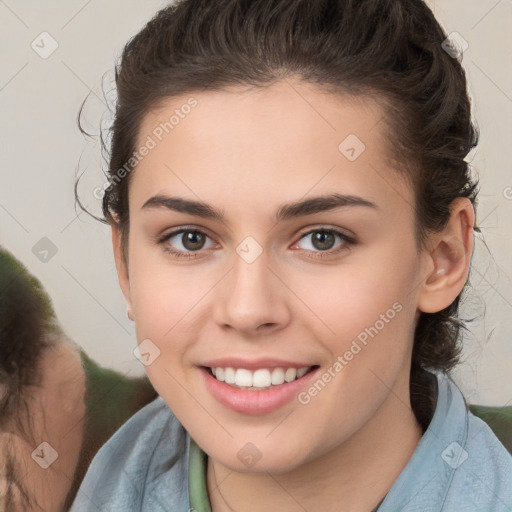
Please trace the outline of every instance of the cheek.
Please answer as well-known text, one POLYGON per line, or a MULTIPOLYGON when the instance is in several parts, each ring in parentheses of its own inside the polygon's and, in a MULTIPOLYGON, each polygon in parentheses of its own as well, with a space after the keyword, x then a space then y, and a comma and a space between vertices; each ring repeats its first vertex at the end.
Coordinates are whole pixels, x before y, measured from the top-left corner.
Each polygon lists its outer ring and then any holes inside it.
POLYGON ((139 251, 139 255, 134 251, 130 273, 130 290, 135 318, 136 335, 142 354, 143 348, 149 351, 152 363, 145 368, 150 379, 157 390, 171 387, 175 390, 180 386, 171 376, 178 377, 182 383, 188 363, 187 355, 191 347, 200 338, 199 330, 211 317, 206 310, 206 304, 216 280, 210 272, 201 270, 197 267, 171 264, 155 251, 139 251))
MULTIPOLYGON (((314 339, 319 340, 328 356, 319 378, 326 382, 325 386, 316 384, 301 397, 311 408, 305 407, 304 414, 317 416, 326 415, 334 431, 350 434, 371 417, 384 401, 400 376, 407 367, 411 349, 415 308, 409 293, 410 289, 405 271, 400 279, 381 268, 357 274, 340 272, 338 276, 325 281, 325 287, 310 287, 307 297, 309 307, 319 315, 320 321, 309 313, 300 323, 305 332, 313 333, 314 339), (340 411, 352 411, 349 415, 340 411)), ((397 391, 397 404, 407 403, 408 394, 397 391)))
POLYGON ((413 292, 418 273, 417 266, 411 255, 402 253, 402 261, 396 265, 396 256, 393 247, 383 247, 353 258, 348 265, 342 264, 328 272, 318 273, 314 276, 295 278, 297 295, 307 299, 303 301, 310 311, 305 316, 308 322, 315 316, 324 335, 330 332, 333 337, 344 340, 351 339, 376 323, 380 331, 391 331, 400 325, 405 315, 396 313, 398 309, 403 310, 410 306, 414 300, 413 292))
POLYGON ((135 315, 139 341, 145 338, 154 337, 158 339, 166 338, 185 314, 187 306, 195 295, 194 283, 187 279, 187 272, 170 264, 166 264, 165 255, 162 250, 144 246, 144 241, 130 254, 130 294, 135 315))
POLYGON ((391 243, 360 256, 357 261, 353 260, 350 265, 341 265, 328 274, 317 275, 316 279, 302 280, 303 286, 297 293, 306 298, 309 310, 300 322, 305 332, 314 330, 314 338, 320 340, 329 355, 328 365, 338 363, 331 371, 336 376, 332 400, 343 404, 361 401, 381 400, 407 362, 413 342, 413 331, 416 308, 414 291, 418 278, 418 270, 413 247, 399 247, 402 257, 399 265, 396 245, 391 243), (382 389, 382 396, 378 396, 374 389, 382 389))

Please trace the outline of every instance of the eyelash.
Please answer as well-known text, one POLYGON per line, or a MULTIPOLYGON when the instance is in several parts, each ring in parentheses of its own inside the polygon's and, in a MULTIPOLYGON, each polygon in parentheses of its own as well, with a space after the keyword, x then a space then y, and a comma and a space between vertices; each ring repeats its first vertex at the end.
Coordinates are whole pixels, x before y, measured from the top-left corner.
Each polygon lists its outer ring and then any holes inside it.
MULTIPOLYGON (((338 230, 331 228, 315 228, 300 234, 301 235, 297 243, 307 236, 318 232, 332 234, 338 236, 343 242, 341 246, 335 249, 327 251, 305 251, 314 253, 316 256, 308 256, 313 259, 319 259, 331 257, 336 254, 347 249, 356 244, 356 240, 353 238, 338 230)), ((202 249, 195 251, 186 253, 172 249, 169 245, 165 245, 167 241, 177 235, 191 232, 200 234, 210 238, 206 233, 199 229, 193 228, 181 228, 165 235, 156 241, 161 244, 164 251, 175 258, 197 259, 196 254, 202 252, 202 249)))

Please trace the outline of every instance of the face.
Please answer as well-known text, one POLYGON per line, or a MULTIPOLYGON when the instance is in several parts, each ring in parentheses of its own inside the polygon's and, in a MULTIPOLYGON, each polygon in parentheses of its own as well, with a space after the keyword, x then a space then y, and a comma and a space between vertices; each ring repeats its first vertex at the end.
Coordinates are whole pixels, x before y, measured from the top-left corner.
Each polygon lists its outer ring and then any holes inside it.
POLYGON ((113 232, 121 287, 133 310, 138 341, 146 358, 148 375, 154 387, 199 445, 214 459, 235 470, 284 472, 318 459, 346 443, 352 435, 373 429, 397 419, 409 405, 408 383, 414 324, 418 309, 418 283, 428 269, 414 239, 413 192, 388 162, 385 146, 383 111, 373 99, 329 95, 305 83, 281 81, 266 89, 204 92, 172 98, 146 117, 140 129, 138 148, 153 140, 132 174, 129 193, 130 221, 127 268, 119 257, 119 233, 113 232), (172 129, 162 130, 162 124, 176 113, 172 129), (258 457, 259 463, 251 470, 248 457, 258 457))

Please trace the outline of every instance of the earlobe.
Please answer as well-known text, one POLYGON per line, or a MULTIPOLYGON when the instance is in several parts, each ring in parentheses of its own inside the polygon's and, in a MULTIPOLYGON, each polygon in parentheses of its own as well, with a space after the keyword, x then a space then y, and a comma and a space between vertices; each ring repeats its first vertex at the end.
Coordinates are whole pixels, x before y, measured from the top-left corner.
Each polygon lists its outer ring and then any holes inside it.
POLYGON ((111 225, 112 242, 115 262, 119 283, 123 294, 127 303, 128 316, 131 320, 133 315, 131 303, 129 276, 127 265, 123 255, 122 246, 121 231, 117 226, 111 225))
POLYGON ((435 313, 449 306, 460 293, 466 282, 469 271, 474 241, 473 233, 475 217, 472 203, 466 198, 458 198, 452 203, 450 218, 445 228, 439 233, 433 235, 434 246, 430 253, 429 257, 434 268, 424 280, 419 298, 418 307, 420 311, 428 313, 435 313))

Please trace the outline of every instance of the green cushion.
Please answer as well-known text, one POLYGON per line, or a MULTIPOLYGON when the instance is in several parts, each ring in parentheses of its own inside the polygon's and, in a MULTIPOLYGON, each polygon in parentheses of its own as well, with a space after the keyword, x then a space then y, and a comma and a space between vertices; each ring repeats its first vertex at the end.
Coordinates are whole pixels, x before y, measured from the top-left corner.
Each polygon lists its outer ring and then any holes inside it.
POLYGON ((486 422, 509 452, 512 454, 512 406, 505 406, 501 407, 497 406, 485 406, 481 405, 471 404, 469 406, 471 412, 486 422))

